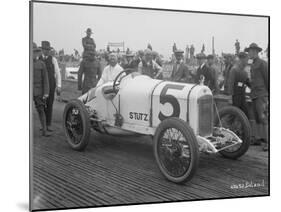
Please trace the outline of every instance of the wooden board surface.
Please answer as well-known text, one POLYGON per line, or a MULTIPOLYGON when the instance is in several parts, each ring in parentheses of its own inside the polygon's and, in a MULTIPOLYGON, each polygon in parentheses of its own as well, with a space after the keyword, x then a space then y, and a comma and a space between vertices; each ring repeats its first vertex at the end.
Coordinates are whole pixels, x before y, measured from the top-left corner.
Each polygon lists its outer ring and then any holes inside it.
POLYGON ((251 146, 247 154, 235 161, 223 158, 219 155, 201 155, 197 173, 191 181, 183 185, 178 185, 168 181, 163 177, 158 168, 154 158, 151 138, 147 137, 133 138, 119 138, 108 136, 102 136, 96 133, 92 133, 90 143, 84 152, 73 151, 67 144, 62 127, 62 116, 64 103, 55 102, 54 106, 53 135, 49 138, 41 138, 39 130, 40 126, 37 113, 33 111, 34 137, 32 142, 33 178, 31 203, 33 209, 52 209, 56 208, 113 205, 140 203, 175 201, 229 197, 235 197, 253 195, 268 195, 268 153, 261 151, 261 147, 251 146), (261 183, 259 187, 252 187, 236 189, 237 184, 245 185, 248 183, 261 183))

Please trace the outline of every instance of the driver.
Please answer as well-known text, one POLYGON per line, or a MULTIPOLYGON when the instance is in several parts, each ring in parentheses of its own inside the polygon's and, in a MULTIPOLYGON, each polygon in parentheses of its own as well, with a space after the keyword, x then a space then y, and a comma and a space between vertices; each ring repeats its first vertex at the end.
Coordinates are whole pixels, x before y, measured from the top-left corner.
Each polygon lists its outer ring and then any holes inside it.
POLYGON ((109 82, 113 82, 116 77, 119 73, 123 71, 123 68, 116 62, 118 62, 117 55, 113 53, 112 53, 110 54, 109 55, 109 63, 104 69, 101 77, 97 84, 97 87, 100 86, 105 83, 109 82))

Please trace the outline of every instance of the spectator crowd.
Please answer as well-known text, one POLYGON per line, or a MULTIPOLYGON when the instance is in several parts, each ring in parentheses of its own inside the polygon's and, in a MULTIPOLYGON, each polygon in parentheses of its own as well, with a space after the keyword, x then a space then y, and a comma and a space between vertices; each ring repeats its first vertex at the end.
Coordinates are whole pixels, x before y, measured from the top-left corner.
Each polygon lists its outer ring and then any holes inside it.
MULTIPOLYGON (((252 143, 256 145, 260 145, 264 142, 263 150, 267 152, 268 146, 268 100, 269 92, 268 63, 260 57, 261 48, 256 43, 252 43, 241 52, 239 43, 236 39, 235 48, 236 50, 234 54, 223 54, 221 58, 214 54, 205 55, 205 46, 203 45, 201 52, 195 55, 193 44, 188 54, 174 45, 171 51, 172 57, 171 61, 164 61, 160 54, 152 49, 152 45, 148 44, 147 48, 143 50, 139 50, 134 53, 128 48, 125 53, 118 50, 111 50, 108 46, 105 51, 97 51, 95 42, 92 37, 93 31, 89 28, 86 31, 86 35, 82 40, 83 51, 78 73, 78 89, 84 94, 94 87, 99 86, 109 81, 113 81, 121 71, 126 70, 130 73, 137 72, 155 79, 163 79, 176 82, 189 83, 201 83, 209 87, 215 96, 222 95, 234 105, 243 111, 250 121, 253 133, 252 143), (101 64, 101 60, 106 61, 104 69, 101 64), (169 75, 165 74, 167 67, 170 67, 169 75)), ((56 57, 52 53, 52 49, 48 41, 42 41, 40 49, 34 42, 33 47, 33 92, 35 105, 37 109, 42 126, 42 136, 50 136, 51 130, 52 108, 55 92, 60 96, 61 90, 61 76, 58 65, 57 59, 61 61, 62 52, 56 57)), ((76 50, 75 55, 80 55, 76 50)), ((268 57, 268 48, 266 51, 268 57)))

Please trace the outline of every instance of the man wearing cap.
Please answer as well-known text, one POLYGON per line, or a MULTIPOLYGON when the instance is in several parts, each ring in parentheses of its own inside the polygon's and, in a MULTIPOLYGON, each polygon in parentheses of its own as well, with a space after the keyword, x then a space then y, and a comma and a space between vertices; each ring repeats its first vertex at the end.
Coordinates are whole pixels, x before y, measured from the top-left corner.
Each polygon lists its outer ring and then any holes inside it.
POLYGON ((266 151, 268 150, 268 97, 269 93, 268 76, 268 63, 263 60, 259 58, 259 52, 263 50, 256 43, 252 43, 249 47, 244 50, 248 53, 249 58, 251 61, 251 68, 250 72, 251 74, 250 78, 251 92, 251 96, 253 103, 253 107, 255 115, 256 122, 262 126, 261 128, 263 136, 262 136, 265 143, 263 150, 266 151))
POLYGON ((96 59, 95 58, 95 53, 92 49, 91 51, 86 51, 84 57, 80 64, 80 66, 78 72, 78 90, 82 90, 82 94, 86 93, 89 90, 94 87, 96 87, 97 83, 100 78, 102 73, 101 70, 101 66, 98 60, 96 59), (84 76, 83 82, 82 83, 82 78, 83 74, 84 76))
POLYGON ((144 60, 141 61, 138 66, 138 71, 141 75, 142 74, 146 75, 152 78, 160 78, 162 75, 162 67, 157 64, 153 59, 152 52, 150 49, 146 49, 144 52, 144 60))
POLYGON ((46 136, 46 137, 50 136, 47 131, 46 118, 45 109, 44 111, 45 106, 45 102, 49 95, 49 83, 47 70, 45 64, 45 63, 38 59, 41 53, 41 49, 37 47, 37 46, 34 42, 33 44, 33 98, 37 112, 38 112, 39 118, 41 124, 42 130, 42 136, 46 136))
POLYGON ((110 53, 109 56, 108 60, 109 64, 105 67, 102 73, 100 80, 98 82, 97 87, 102 85, 103 84, 107 82, 113 82, 118 74, 123 71, 123 68, 116 62, 118 62, 117 55, 114 53, 110 53))
POLYGON ((170 79, 171 81, 180 82, 190 82, 191 78, 190 72, 185 64, 184 65, 183 59, 183 55, 184 51, 178 49, 174 51, 174 54, 176 59, 176 63, 174 64, 173 65, 172 71, 170 79))
POLYGON ((93 38, 91 38, 92 33, 93 35, 91 28, 88 28, 86 31, 86 35, 83 39, 82 37, 82 45, 84 50, 83 55, 84 57, 84 53, 88 51, 95 51, 96 47, 96 45, 93 38))
POLYGON ((47 69, 49 82, 49 87, 50 91, 49 92, 49 96, 46 101, 46 105, 45 110, 46 116, 47 130, 49 131, 53 131, 51 128, 52 115, 53 105, 55 92, 56 90, 57 95, 60 96, 61 90, 61 74, 59 68, 58 63, 56 58, 50 55, 51 46, 50 45, 49 41, 42 41, 41 44, 43 46, 41 46, 43 53, 40 57, 40 61, 41 59, 45 64, 47 69))
POLYGON ((196 55, 196 56, 198 63, 199 66, 196 73, 195 79, 195 83, 199 83, 202 79, 203 76, 204 78, 204 85, 208 86, 212 91, 215 91, 215 80, 212 74, 212 70, 207 66, 206 61, 206 57, 204 53, 200 53, 196 55))
POLYGON ((249 119, 249 115, 246 100, 246 94, 245 92, 246 88, 249 84, 249 79, 247 73, 245 69, 248 64, 248 57, 246 53, 245 52, 241 52, 237 54, 239 59, 236 64, 234 64, 230 71, 229 82, 228 92, 232 97, 232 101, 233 105, 241 109, 246 115, 249 119))

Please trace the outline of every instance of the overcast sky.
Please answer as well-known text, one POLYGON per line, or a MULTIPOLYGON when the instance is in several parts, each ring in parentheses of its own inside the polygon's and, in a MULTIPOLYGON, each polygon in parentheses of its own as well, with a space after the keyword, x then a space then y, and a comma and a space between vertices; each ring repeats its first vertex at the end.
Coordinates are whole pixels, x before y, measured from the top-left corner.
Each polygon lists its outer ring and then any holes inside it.
POLYGON ((221 54, 221 52, 234 53, 235 49, 234 44, 238 38, 242 50, 252 42, 255 42, 265 50, 268 44, 268 19, 261 17, 253 17, 226 15, 220 15, 196 13, 179 12, 159 11, 132 9, 114 8, 90 6, 65 5, 61 4, 34 3, 33 30, 34 41, 40 46, 42 40, 46 40, 50 41, 52 46, 57 50, 64 48, 65 53, 73 53, 74 48, 82 53, 82 45, 81 40, 85 35, 86 28, 91 27, 94 33, 92 36, 96 43, 98 49, 105 49, 108 42, 125 42, 125 47, 134 50, 145 49, 150 42, 153 49, 164 55, 166 58, 170 57, 174 41, 178 48, 185 50, 186 45, 195 45, 195 53, 200 51, 204 42, 207 54, 211 52, 212 35, 215 37, 215 50, 217 54, 221 54))

